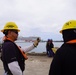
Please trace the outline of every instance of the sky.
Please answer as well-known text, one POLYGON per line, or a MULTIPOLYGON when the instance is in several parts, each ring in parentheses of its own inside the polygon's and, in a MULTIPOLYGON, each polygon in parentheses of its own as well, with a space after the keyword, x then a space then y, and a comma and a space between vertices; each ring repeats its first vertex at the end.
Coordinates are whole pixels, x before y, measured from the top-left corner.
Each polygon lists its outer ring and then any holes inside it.
MULTIPOLYGON (((62 40, 63 38, 62 39, 62 34, 58 32, 63 28, 61 27, 65 24, 64 23, 70 20, 75 20, 76 18, 76 0, 0 0, 0 30, 3 29, 4 25, 8 22, 11 21, 16 23, 21 31, 19 32, 19 36, 26 37, 34 36, 37 37, 41 37, 41 39, 45 40, 49 39, 58 40, 62 40)), ((4 36, 3 33, 0 33, 0 37, 3 37, 4 36)))

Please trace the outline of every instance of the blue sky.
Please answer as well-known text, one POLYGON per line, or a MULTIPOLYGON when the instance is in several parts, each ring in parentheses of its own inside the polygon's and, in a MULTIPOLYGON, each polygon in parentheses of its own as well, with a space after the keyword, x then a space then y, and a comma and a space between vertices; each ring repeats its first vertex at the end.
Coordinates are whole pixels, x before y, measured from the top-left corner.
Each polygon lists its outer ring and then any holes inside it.
MULTIPOLYGON (((49 39, 58 40, 62 40, 62 34, 59 33, 59 32, 66 21, 74 19, 75 21, 76 17, 76 0, 0 0, 0 30, 3 29, 4 26, 6 22, 12 21, 16 23, 21 31, 20 30, 19 36, 27 37, 31 36, 35 36, 42 37, 40 38, 45 40, 51 38, 49 39)), ((1 38, 3 35, 1 32, 0 34, 1 38)))

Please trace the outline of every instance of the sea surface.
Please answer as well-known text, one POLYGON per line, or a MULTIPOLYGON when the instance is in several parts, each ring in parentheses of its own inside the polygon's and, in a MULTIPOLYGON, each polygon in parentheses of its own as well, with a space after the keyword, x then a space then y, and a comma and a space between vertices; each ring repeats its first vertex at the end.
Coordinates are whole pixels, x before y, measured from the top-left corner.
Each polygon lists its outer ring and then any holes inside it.
MULTIPOLYGON (((32 52, 39 53, 47 52, 46 51, 46 42, 40 42, 38 46, 28 53, 32 52)), ((33 43, 34 42, 16 42, 17 45, 23 47, 31 46, 33 43)), ((62 42, 54 42, 53 41, 54 47, 58 47, 58 48, 64 43, 62 42)))

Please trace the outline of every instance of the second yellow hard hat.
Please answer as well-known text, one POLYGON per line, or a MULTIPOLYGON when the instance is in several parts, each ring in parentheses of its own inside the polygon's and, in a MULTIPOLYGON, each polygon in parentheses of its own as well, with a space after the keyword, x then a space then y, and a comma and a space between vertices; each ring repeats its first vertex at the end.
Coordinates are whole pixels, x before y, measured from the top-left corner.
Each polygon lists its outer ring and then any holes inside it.
POLYGON ((63 30, 72 29, 76 29, 76 20, 71 20, 67 22, 63 25, 62 30, 60 30, 60 32, 61 34, 63 30))

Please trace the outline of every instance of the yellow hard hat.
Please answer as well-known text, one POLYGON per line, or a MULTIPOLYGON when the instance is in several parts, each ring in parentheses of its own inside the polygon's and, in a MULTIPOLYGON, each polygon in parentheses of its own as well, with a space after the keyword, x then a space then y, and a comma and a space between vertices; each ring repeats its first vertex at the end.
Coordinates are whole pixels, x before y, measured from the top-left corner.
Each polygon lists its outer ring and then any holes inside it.
POLYGON ((13 22, 7 22, 4 27, 5 28, 0 31, 3 32, 5 31, 3 30, 12 30, 10 29, 21 31, 17 28, 19 27, 13 22))
POLYGON ((62 30, 60 30, 60 32, 61 34, 63 30, 72 29, 76 29, 76 20, 71 20, 67 22, 63 25, 62 30))

